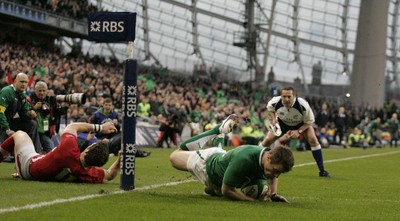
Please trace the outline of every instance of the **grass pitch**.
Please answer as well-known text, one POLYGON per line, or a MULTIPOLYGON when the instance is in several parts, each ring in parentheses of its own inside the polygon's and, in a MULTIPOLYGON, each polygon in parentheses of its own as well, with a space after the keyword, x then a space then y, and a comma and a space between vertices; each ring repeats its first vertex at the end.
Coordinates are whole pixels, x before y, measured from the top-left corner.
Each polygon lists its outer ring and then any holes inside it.
MULTIPOLYGON (((97 220, 197 220, 276 220, 300 221, 319 220, 399 220, 400 196, 400 148, 391 148, 387 147, 364 150, 358 148, 344 149, 324 149, 325 168, 332 174, 331 178, 318 178, 318 171, 310 151, 304 152, 294 151, 296 165, 292 172, 280 176, 279 193, 289 200, 290 204, 259 202, 255 203, 231 201, 223 198, 206 196, 203 192, 203 187, 199 182, 193 181, 189 173, 178 171, 171 167, 168 158, 173 149, 147 149, 153 153, 147 158, 136 158, 135 191, 121 191, 119 187, 119 177, 110 183, 102 184, 85 184, 27 181, 12 178, 11 174, 15 171, 12 163, 0 163, 0 185, 2 198, 0 208, 1 220, 97 220)), ((112 158, 107 166, 116 159, 112 158)))

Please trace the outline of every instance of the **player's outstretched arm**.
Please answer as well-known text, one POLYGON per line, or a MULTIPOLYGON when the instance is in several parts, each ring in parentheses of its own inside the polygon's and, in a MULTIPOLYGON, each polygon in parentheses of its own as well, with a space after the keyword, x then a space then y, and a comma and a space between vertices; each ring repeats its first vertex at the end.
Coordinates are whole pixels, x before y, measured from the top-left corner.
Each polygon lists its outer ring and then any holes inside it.
POLYGON ((272 181, 269 186, 269 191, 267 195, 268 195, 271 200, 271 201, 276 202, 283 202, 287 203, 289 202, 286 198, 282 196, 277 194, 278 188, 278 178, 274 177, 272 181))
POLYGON ((233 200, 248 201, 255 201, 257 200, 253 198, 249 196, 248 196, 241 191, 235 188, 225 184, 222 184, 221 191, 223 196, 227 197, 233 200))
POLYGON ((120 165, 122 154, 122 153, 123 152, 119 151, 117 160, 112 164, 108 170, 104 169, 105 173, 105 175, 103 181, 104 182, 106 182, 112 180, 117 176, 118 172, 120 169, 120 165))
POLYGON ((278 123, 278 119, 275 111, 268 111, 269 116, 272 121, 271 123, 275 125, 276 124, 278 123))
POLYGON ((91 124, 87 123, 79 122, 72 123, 67 126, 63 132, 64 133, 68 133, 72 134, 76 136, 78 132, 88 132, 92 131, 99 132, 106 134, 109 134, 114 132, 117 131, 116 126, 115 128, 114 124, 110 121, 101 125, 95 124, 91 124))
POLYGON ((278 190, 278 178, 274 177, 276 178, 271 179, 273 180, 269 183, 269 188, 268 195, 271 196, 274 194, 276 194, 278 190))

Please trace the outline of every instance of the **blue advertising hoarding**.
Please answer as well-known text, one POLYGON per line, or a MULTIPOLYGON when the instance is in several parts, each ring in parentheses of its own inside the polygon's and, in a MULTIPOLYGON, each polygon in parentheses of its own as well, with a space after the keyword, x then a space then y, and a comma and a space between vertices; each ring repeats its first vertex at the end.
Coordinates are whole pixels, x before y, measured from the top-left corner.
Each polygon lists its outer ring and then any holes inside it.
POLYGON ((120 42, 135 41, 136 13, 132 12, 94 12, 89 15, 88 20, 88 32, 89 40, 99 42, 120 42))

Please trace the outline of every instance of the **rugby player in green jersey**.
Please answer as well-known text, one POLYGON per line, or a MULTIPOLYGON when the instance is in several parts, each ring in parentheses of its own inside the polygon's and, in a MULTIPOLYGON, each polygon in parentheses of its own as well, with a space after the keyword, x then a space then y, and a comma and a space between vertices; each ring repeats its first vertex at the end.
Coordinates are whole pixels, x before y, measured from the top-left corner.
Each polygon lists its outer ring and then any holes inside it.
POLYGON ((226 134, 232 131, 233 127, 238 124, 238 117, 235 115, 231 115, 220 124, 216 126, 212 129, 195 136, 187 140, 181 144, 179 149, 175 150, 169 157, 173 167, 179 170, 190 172, 194 177, 204 184, 206 193, 211 195, 224 196, 232 200, 253 201, 258 200, 243 193, 240 189, 251 180, 260 179, 268 180, 269 185, 269 189, 264 199, 279 202, 288 202, 285 198, 277 194, 277 183, 276 181, 280 174, 290 171, 294 164, 294 159, 292 151, 288 147, 282 146, 276 147, 271 150, 267 147, 263 147, 252 145, 244 145, 228 151, 223 150, 220 146, 215 143, 212 145, 217 147, 203 148, 208 140, 215 138, 220 134, 226 134))

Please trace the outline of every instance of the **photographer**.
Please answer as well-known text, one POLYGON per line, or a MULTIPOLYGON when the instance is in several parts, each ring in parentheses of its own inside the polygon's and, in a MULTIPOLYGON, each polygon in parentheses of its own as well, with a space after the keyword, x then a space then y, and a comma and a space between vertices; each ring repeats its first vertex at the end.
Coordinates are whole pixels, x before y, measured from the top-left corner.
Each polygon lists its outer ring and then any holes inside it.
POLYGON ((160 135, 157 140, 157 146, 162 149, 164 141, 167 143, 167 147, 170 148, 170 145, 169 140, 172 141, 175 146, 177 146, 177 133, 179 133, 179 129, 177 127, 178 121, 178 117, 175 115, 171 115, 164 123, 163 121, 159 128, 160 132, 160 135))
POLYGON ((55 96, 48 95, 48 87, 46 83, 42 81, 38 81, 35 85, 35 89, 34 92, 28 99, 37 115, 36 121, 40 139, 44 152, 48 152, 52 150, 55 146, 55 145, 52 139, 52 136, 57 134, 60 124, 60 118, 62 114, 65 114, 67 108, 61 107, 61 104, 58 104, 55 96))

